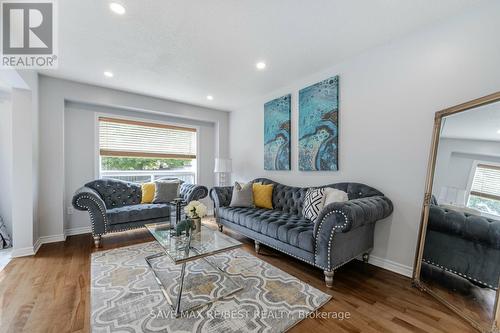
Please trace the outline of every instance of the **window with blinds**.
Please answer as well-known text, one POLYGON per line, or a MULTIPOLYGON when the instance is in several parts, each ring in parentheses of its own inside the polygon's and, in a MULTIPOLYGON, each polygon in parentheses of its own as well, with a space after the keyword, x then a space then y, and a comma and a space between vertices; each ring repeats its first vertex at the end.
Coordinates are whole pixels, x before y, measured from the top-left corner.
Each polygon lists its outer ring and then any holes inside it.
POLYGON ((99 151, 101 156, 110 157, 129 157, 167 159, 196 159, 196 129, 169 125, 105 117, 99 117, 99 151))
POLYGON ((469 207, 477 209, 485 213, 500 216, 500 166, 485 164, 480 164, 476 166, 470 190, 468 205, 469 207))

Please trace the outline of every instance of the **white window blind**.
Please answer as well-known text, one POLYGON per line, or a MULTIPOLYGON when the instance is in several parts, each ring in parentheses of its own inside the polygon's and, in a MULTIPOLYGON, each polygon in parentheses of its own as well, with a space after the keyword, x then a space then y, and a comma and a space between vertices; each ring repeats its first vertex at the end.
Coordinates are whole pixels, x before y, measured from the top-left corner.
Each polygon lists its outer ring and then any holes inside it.
POLYGON ((476 196, 496 200, 500 200, 500 167, 491 165, 478 164, 476 168, 474 176, 470 194, 476 196))
POLYGON ((99 147, 101 156, 137 157, 156 158, 196 159, 196 129, 183 127, 113 118, 103 117, 99 117, 99 147))

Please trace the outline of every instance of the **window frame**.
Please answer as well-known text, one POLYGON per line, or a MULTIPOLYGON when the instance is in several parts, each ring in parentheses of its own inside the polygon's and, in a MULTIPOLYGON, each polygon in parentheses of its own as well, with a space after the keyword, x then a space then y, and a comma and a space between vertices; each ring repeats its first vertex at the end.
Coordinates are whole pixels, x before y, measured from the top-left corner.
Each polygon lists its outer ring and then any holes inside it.
MULTIPOLYGON (((466 193, 466 197, 465 206, 469 208, 468 203, 471 195, 471 191, 477 167, 481 164, 486 165, 488 165, 500 168, 500 163, 496 162, 480 160, 474 160, 471 167, 467 184, 466 193)), ((481 211, 481 216, 487 217, 489 218, 498 220, 500 217, 500 215, 496 215, 488 213, 481 211)))
POLYGON ((177 127, 183 127, 192 129, 196 131, 196 154, 194 170, 194 184, 198 183, 200 171, 200 160, 201 158, 199 149, 200 147, 200 127, 195 125, 187 124, 180 122, 169 122, 155 119, 130 116, 111 113, 96 112, 94 119, 94 179, 101 179, 101 158, 100 151, 99 128, 99 118, 112 118, 135 122, 153 123, 161 125, 177 127))

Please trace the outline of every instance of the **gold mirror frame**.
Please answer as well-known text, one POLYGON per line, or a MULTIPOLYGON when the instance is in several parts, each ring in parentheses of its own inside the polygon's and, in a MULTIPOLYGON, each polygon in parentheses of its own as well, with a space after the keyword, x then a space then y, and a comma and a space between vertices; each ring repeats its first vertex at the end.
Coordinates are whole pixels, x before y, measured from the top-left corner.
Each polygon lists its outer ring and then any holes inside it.
POLYGON ((494 318, 492 323, 487 326, 474 320, 470 317, 461 309, 439 295, 429 288, 420 280, 421 266, 429 214, 429 206, 431 202, 432 192, 438 147, 443 117, 448 116, 488 104, 500 101, 500 91, 450 108, 436 112, 435 116, 431 147, 429 156, 425 186, 425 191, 422 209, 421 220, 419 232, 419 240, 415 259, 413 277, 413 283, 419 289, 428 293, 468 322, 475 328, 482 332, 499 332, 500 309, 499 308, 499 295, 500 289, 497 289, 494 308, 494 318))

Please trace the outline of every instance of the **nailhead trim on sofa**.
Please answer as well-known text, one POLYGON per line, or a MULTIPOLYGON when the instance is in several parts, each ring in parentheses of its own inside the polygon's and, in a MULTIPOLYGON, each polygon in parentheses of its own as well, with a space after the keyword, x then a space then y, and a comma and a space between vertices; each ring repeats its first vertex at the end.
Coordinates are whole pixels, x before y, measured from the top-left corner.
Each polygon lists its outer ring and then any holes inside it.
POLYGON ((331 271, 331 251, 333 240, 334 234, 336 230, 337 229, 341 229, 346 227, 348 223, 348 219, 346 214, 343 212, 338 210, 334 210, 326 214, 320 222, 317 233, 316 232, 315 243, 315 262, 317 257, 318 251, 317 247, 319 242, 319 236, 324 222, 327 218, 333 214, 339 214, 343 215, 345 223, 341 225, 337 225, 333 227, 329 237, 328 248, 328 270, 331 271))
POLYGON ((496 290, 497 287, 492 286, 489 284, 462 273, 458 272, 446 267, 428 260, 424 259, 421 259, 425 262, 432 265, 443 269, 447 271, 458 275, 467 279, 472 280, 476 282, 480 283, 489 287, 496 290))
MULTIPOLYGON (((277 250, 288 255, 300 260, 314 266, 316 266, 315 263, 312 262, 300 257, 288 252, 287 251, 277 247, 269 244, 260 240, 258 240, 258 242, 272 248, 277 250)), ((323 269, 323 267, 317 266, 318 267, 323 269)))
POLYGON ((107 217, 105 213, 105 208, 101 206, 101 203, 100 203, 91 196, 83 195, 76 200, 77 205, 88 211, 90 216, 91 222, 92 235, 95 236, 102 236, 102 234, 96 234, 95 231, 95 219, 94 214, 92 210, 88 209, 90 207, 81 204, 80 201, 83 199, 88 199, 96 203, 100 210, 100 212, 103 218, 104 224, 104 228, 105 232, 107 231, 108 227, 107 221, 107 217))

